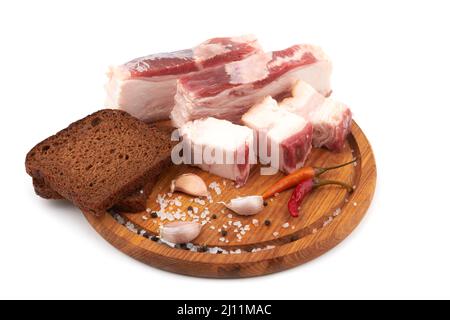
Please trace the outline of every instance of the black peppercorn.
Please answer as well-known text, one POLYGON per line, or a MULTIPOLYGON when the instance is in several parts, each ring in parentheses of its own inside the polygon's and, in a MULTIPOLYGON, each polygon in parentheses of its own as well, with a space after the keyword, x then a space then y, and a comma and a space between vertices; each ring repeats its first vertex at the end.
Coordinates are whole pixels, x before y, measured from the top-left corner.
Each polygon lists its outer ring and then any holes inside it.
POLYGON ((158 241, 158 237, 156 236, 152 236, 150 239, 155 242, 157 242, 158 241))
POLYGON ((217 215, 215 214, 213 214, 212 217, 212 219, 217 219, 217 215))
POLYGON ((193 207, 192 206, 188 206, 187 210, 192 212, 193 211, 193 207))
POLYGON ((151 217, 153 218, 157 218, 158 217, 158 213, 156 211, 152 211, 154 212, 151 212, 151 217))
POLYGON ((264 221, 264 223, 266 226, 270 226, 271 222, 271 221, 267 219, 267 220, 264 221))
POLYGON ((227 236, 228 232, 226 230, 222 230, 221 233, 221 234, 223 237, 227 236))
POLYGON ((265 200, 263 203, 264 206, 267 206, 268 204, 267 200, 266 202, 265 200))

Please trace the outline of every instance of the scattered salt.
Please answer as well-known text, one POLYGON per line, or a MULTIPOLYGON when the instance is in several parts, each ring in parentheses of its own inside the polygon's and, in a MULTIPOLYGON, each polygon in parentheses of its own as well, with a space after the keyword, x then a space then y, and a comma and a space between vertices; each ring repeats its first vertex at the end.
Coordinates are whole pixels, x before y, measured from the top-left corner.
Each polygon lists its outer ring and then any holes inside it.
POLYGON ((276 237, 280 236, 279 235, 279 232, 273 232, 273 236, 276 237))
POLYGON ((341 213, 341 209, 339 208, 338 208, 333 212, 333 216, 336 217, 341 213))
POLYGON ((177 199, 174 201, 174 205, 178 207, 181 207, 182 206, 182 202, 177 199))
POLYGON ((259 225, 259 221, 257 219, 253 219, 252 222, 253 225, 258 226, 259 225))
POLYGON ((289 227, 289 223, 287 222, 283 224, 282 227, 285 228, 285 229, 289 227))
POLYGON ((332 217, 329 217, 323 224, 324 227, 331 223, 333 219, 332 217))

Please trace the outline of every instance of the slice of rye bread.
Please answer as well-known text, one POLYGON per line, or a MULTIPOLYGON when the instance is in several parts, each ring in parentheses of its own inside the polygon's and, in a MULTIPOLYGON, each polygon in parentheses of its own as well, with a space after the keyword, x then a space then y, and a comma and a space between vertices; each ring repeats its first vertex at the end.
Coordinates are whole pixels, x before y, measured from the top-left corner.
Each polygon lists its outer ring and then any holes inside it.
MULTIPOLYGON (((119 110, 104 109, 72 124, 68 127, 38 144, 26 156, 26 171, 31 176, 38 187, 36 191, 47 197, 54 197, 58 195, 71 201, 83 210, 99 215, 116 204, 120 205, 122 200, 131 195, 135 201, 137 197, 132 194, 142 189, 156 180, 160 172, 170 165, 170 152, 173 145, 170 138, 170 132, 148 125, 124 112, 119 110)), ((128 204, 134 202, 126 200, 128 204)))
MULTIPOLYGON (((124 198, 114 205, 113 209, 123 212, 127 212, 131 213, 144 211, 147 207, 146 205, 148 197, 152 190, 157 180, 153 179, 145 184, 142 188, 139 188, 124 198)), ((45 183, 44 179, 39 179, 33 178, 33 184, 35 191, 35 193, 43 198, 48 199, 60 200, 64 198, 45 183)))

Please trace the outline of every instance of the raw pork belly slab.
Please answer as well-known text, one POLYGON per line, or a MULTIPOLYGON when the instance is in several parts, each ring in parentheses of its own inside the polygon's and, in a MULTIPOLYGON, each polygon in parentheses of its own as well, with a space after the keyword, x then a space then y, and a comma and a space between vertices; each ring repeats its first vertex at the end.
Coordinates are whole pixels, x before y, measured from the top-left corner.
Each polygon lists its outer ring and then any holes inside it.
POLYGON ((345 140, 351 129, 352 114, 349 108, 344 104, 336 101, 330 98, 325 98, 307 83, 303 81, 299 81, 294 87, 292 91, 293 97, 284 99, 280 104, 281 108, 295 114, 303 117, 312 123, 314 129, 313 138, 313 146, 318 148, 324 146, 333 151, 341 151, 345 144, 345 140))
POLYGON ((253 105, 267 96, 276 97, 290 92, 297 80, 301 79, 306 81, 322 94, 327 95, 331 92, 330 87, 331 62, 319 47, 308 45, 296 45, 284 50, 253 55, 241 61, 234 62, 215 68, 179 78, 175 100, 175 106, 171 114, 173 124, 178 127, 191 120, 209 116, 230 120, 237 123, 243 114, 253 105))
POLYGON ((207 118, 186 123, 179 129, 180 135, 183 140, 183 147, 184 163, 191 164, 199 167, 203 170, 222 177, 236 181, 237 185, 241 186, 245 184, 248 178, 252 164, 256 162, 256 157, 254 153, 253 138, 253 134, 252 130, 244 126, 236 125, 228 121, 211 118, 207 118), (187 153, 190 159, 185 158, 187 153))
POLYGON ((243 37, 219 38, 213 38, 191 49, 167 53, 154 54, 132 60, 120 66, 111 67, 108 73, 108 81, 106 86, 107 98, 105 103, 107 107, 119 108, 124 110, 136 117, 147 122, 168 119, 174 104, 174 96, 176 92, 176 81, 180 76, 194 73, 209 68, 218 66, 229 62, 241 60, 261 50, 256 38, 252 36, 241 36, 243 37))
POLYGON ((313 129, 312 125, 303 118, 283 109, 279 107, 277 101, 270 97, 266 97, 261 103, 257 104, 241 117, 243 123, 254 130, 258 140, 258 154, 262 163, 266 162, 263 158, 267 155, 272 160, 271 166, 284 172, 289 173, 303 166, 311 150, 313 129), (278 161, 273 162, 275 156, 278 156, 278 161))

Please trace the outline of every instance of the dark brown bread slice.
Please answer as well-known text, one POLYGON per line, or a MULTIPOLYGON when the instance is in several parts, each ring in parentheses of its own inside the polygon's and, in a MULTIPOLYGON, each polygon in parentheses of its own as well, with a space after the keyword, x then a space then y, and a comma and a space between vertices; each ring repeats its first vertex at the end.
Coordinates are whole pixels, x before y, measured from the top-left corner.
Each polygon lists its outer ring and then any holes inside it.
MULTIPOLYGON (((110 208, 140 188, 153 181, 164 168, 170 164, 170 153, 172 146, 170 139, 170 132, 150 126, 122 111, 105 109, 93 114, 72 124, 68 127, 38 144, 26 155, 26 172, 35 179, 38 189, 42 182, 59 195, 71 201, 82 209, 98 214, 110 208)), ((44 194, 48 197, 56 194, 44 194)))
POLYGON ((46 182, 42 179, 33 178, 33 184, 36 194, 46 199, 65 199, 55 191, 45 183, 46 182))
MULTIPOLYGON (((149 196, 156 181, 154 179, 148 182, 141 188, 136 189, 134 192, 122 199, 116 204, 114 205, 114 209, 119 211, 132 213, 135 212, 140 212, 145 210, 148 197, 149 196)), ((60 200, 64 198, 47 185, 42 179, 40 180, 33 178, 33 184, 36 194, 46 199, 60 200)))

